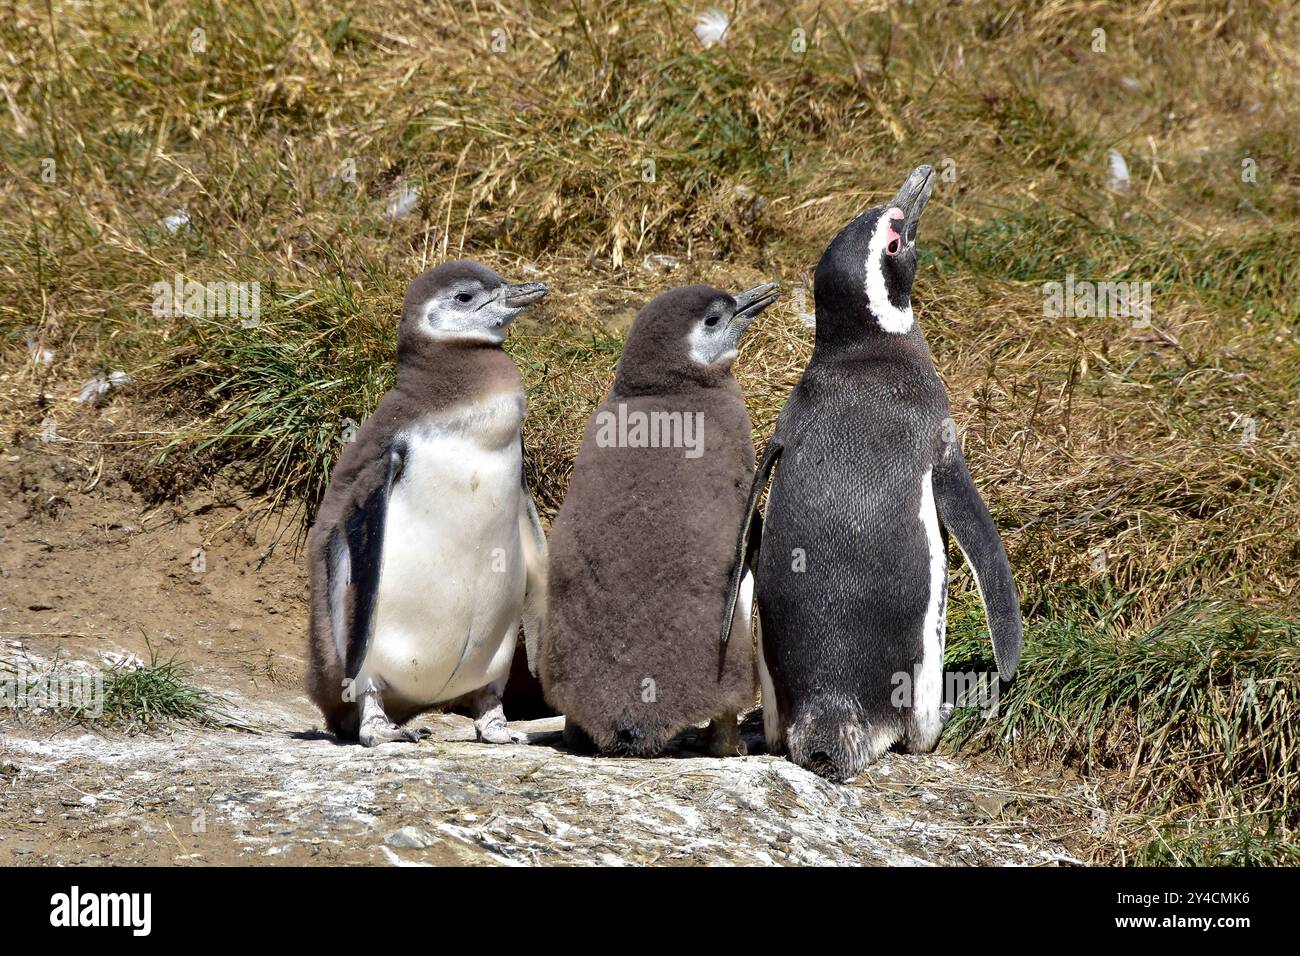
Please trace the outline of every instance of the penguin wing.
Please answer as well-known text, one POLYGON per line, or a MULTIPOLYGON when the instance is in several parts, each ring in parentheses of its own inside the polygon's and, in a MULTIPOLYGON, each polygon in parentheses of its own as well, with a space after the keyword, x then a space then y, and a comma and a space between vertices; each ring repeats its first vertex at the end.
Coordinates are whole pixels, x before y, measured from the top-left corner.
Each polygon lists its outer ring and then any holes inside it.
POLYGON ((932 483, 935 499, 943 525, 956 539, 960 550, 973 571, 991 634, 995 659, 1001 677, 1007 681, 1014 675, 1021 652, 1022 622, 1018 594, 1006 553, 991 516, 970 476, 956 443, 949 443, 933 473, 932 483))
POLYGON ((752 573, 756 573, 756 564, 762 536, 762 516, 758 509, 758 503, 773 468, 785 447, 774 436, 767 445, 763 458, 755 472, 744 514, 740 523, 734 564, 723 619, 720 637, 720 654, 729 639, 735 609, 744 572, 747 566, 752 573))
MULTIPOLYGON (((351 601, 331 601, 335 629, 341 623, 345 638, 344 676, 354 681, 365 659, 372 634, 382 563, 386 515, 392 486, 401 474, 407 452, 401 441, 391 444, 384 455, 382 470, 373 467, 369 481, 374 487, 354 488, 352 507, 345 513, 341 528, 332 535, 330 552, 331 594, 351 593, 351 601), (334 577, 341 572, 345 577, 336 583, 334 577)), ((367 476, 357 478, 359 483, 367 481, 367 476)))
POLYGON ((538 678, 547 599, 547 544, 525 475, 522 481, 522 490, 519 520, 526 574, 525 595, 521 618, 524 631, 526 656, 530 673, 538 678))

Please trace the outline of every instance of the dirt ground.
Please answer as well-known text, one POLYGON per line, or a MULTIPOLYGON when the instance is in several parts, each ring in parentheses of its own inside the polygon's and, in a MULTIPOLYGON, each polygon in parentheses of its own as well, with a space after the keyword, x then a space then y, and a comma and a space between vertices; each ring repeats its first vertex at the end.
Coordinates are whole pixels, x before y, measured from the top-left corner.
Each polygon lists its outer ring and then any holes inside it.
MULTIPOLYGON (((153 652, 187 662, 194 682, 220 696, 232 726, 197 728, 186 724, 137 735, 60 715, 0 708, 0 865, 95 864, 907 864, 1058 865, 1108 857, 1115 817, 1094 781, 996 763, 984 756, 889 755, 848 787, 831 784, 778 757, 759 755, 723 760, 697 756, 691 740, 660 760, 606 759, 569 754, 560 746, 561 717, 511 724, 531 733, 529 746, 478 745, 467 717, 433 714, 419 721, 435 730, 429 741, 367 749, 339 745, 326 735, 303 691, 306 579, 303 557, 233 482, 191 491, 177 503, 150 506, 124 477, 133 460, 114 437, 145 429, 117 399, 101 410, 75 405, 64 397, 47 408, 31 407, 6 429, 0 469, 0 665, 32 672, 57 660, 100 667, 153 652), (33 425, 61 415, 68 420, 54 434, 33 425)), ((761 750, 761 718, 752 713, 744 727, 751 752, 761 750)))

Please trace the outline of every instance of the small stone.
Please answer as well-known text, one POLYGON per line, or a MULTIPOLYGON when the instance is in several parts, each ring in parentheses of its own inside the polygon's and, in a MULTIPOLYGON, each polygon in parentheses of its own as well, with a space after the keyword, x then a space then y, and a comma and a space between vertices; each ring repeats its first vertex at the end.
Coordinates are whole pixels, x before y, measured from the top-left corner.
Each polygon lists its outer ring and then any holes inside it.
POLYGON ((391 847, 415 849, 422 849, 433 845, 434 839, 425 831, 419 828, 407 826, 392 832, 385 836, 384 843, 391 847))
POLYGON ((1004 809, 1010 801, 1009 795, 998 793, 979 793, 972 798, 976 807, 993 819, 1000 818, 1004 809))

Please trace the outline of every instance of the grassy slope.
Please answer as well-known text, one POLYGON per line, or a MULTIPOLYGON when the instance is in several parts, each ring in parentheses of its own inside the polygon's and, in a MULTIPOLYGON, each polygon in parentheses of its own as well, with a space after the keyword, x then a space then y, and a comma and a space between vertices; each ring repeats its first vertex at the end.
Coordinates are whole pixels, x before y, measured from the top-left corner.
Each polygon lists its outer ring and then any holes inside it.
MULTIPOLYGON (((531 388, 530 465, 544 512, 558 508, 585 418, 608 386, 628 312, 668 285, 701 280, 737 289, 769 277, 804 288, 824 242, 853 213, 890 195, 921 160, 956 173, 940 184, 923 228, 917 308, 950 391, 967 458, 1002 528, 1029 612, 1026 663, 996 722, 959 720, 949 735, 1107 770, 1147 770, 1125 793, 1163 830, 1142 858, 1162 860, 1265 857, 1294 846, 1296 754, 1284 720, 1257 715, 1244 757, 1226 732, 1204 731, 1226 705, 1240 724, 1245 681, 1267 679, 1286 702, 1300 689, 1294 606, 1300 577, 1300 489, 1296 488, 1300 208, 1300 19, 1290 3, 970 3, 745 5, 726 49, 701 50, 689 31, 693 8, 678 3, 468 4, 186 4, 19 4, 0 24, 6 66, 0 120, 0 317, 7 346, 42 341, 71 366, 125 367, 170 412, 168 434, 122 436, 165 456, 160 472, 249 458, 272 501, 310 506, 322 490, 347 418, 361 420, 388 383, 397 303, 410 276, 447 254, 475 255, 514 277, 536 267, 556 292, 509 342, 531 388), (1125 318, 1044 319, 1040 284, 1067 276, 1152 281, 1155 330, 1132 330, 1125 318), (151 316, 150 285, 183 277, 262 283, 262 325, 151 316), (1128 197, 1104 189, 1107 148, 1126 155, 1134 184, 1128 197), (401 183, 420 188, 418 209, 394 222, 383 211, 401 183), (640 268, 648 253, 682 260, 668 276, 640 268), (171 234, 160 220, 180 208, 191 225, 171 234), (1255 160, 1258 182, 1242 182, 1242 159, 1255 160), (41 181, 42 158, 56 160, 55 182, 41 181), (791 50, 792 30, 808 33, 806 53, 791 50), (1106 30, 1106 53, 1092 52, 1094 28, 1106 30), (492 52, 495 30, 510 37, 506 51, 492 52)), ((762 438, 809 354, 810 334, 786 306, 757 325, 737 367, 762 438)), ((952 659, 974 659, 980 619, 965 571, 956 572, 952 659)))

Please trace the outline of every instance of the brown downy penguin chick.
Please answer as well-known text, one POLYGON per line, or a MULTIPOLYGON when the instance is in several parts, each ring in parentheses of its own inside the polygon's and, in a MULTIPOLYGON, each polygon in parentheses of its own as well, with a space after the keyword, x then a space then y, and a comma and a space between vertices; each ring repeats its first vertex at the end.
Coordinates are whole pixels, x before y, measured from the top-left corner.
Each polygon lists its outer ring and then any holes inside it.
POLYGON ((545 541, 524 479, 521 430, 527 406, 519 372, 501 347, 512 319, 548 292, 540 283, 509 284, 482 264, 461 260, 434 267, 412 282, 405 299, 398 337, 396 382, 341 454, 308 540, 311 610, 309 633, 309 691, 334 734, 369 746, 387 741, 416 740, 428 733, 399 729, 401 724, 433 706, 461 704, 471 709, 479 739, 500 744, 523 739, 507 728, 500 701, 522 619, 530 652, 536 647, 545 601, 545 541))
MULTIPOLYGON (((748 641, 731 642, 720 660, 716 638, 726 600, 733 548, 755 464, 749 413, 731 370, 740 336, 758 314, 779 296, 769 283, 734 296, 704 285, 675 289, 654 299, 637 316, 620 358, 612 390, 589 422, 568 492, 550 535, 549 614, 541 655, 541 678, 549 704, 566 714, 566 742, 579 746, 593 743, 605 752, 653 755, 682 730, 710 720, 709 751, 718 755, 739 753, 737 714, 754 703, 754 663, 748 641)), ((748 633, 750 602, 741 601, 736 610, 737 633, 748 633)))

